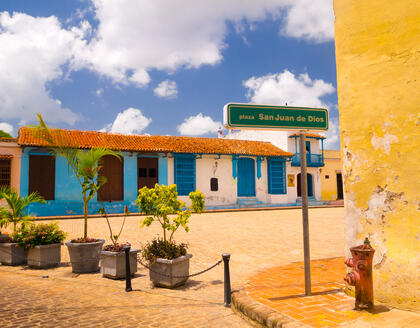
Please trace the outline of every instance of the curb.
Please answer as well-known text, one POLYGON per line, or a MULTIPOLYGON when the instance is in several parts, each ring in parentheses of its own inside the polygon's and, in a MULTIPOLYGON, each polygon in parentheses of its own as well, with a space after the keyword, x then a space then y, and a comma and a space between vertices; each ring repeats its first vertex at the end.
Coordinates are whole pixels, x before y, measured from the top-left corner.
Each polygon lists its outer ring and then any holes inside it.
POLYGON ((244 288, 233 290, 232 295, 232 305, 235 311, 237 311, 251 320, 261 326, 271 328, 307 328, 308 326, 298 322, 293 319, 258 302, 249 297, 247 293, 244 288))

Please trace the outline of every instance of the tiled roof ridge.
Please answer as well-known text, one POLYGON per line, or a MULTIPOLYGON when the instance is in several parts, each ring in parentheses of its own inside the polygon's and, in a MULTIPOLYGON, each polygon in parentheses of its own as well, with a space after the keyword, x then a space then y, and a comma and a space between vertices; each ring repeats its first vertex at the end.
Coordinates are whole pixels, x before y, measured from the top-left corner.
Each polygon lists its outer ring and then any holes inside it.
MULTIPOLYGON (((57 131, 57 137, 61 131, 63 140, 71 147, 83 149, 102 147, 122 151, 149 152, 182 153, 211 154, 265 156, 280 157, 284 156, 288 157, 294 155, 275 146, 271 143, 251 140, 240 140, 216 138, 177 136, 135 135, 124 134, 94 131, 63 129, 51 129, 53 133, 57 131)), ((31 133, 32 128, 28 127, 21 127, 19 130, 18 144, 24 146, 48 146, 48 144, 35 135, 31 133)))
MULTIPOLYGON (((323 139, 326 139, 326 137, 316 133, 305 133, 306 138, 307 137, 323 139)), ((292 137, 299 136, 299 133, 294 133, 288 136, 290 137, 288 138, 292 137)))
POLYGON ((17 142, 18 140, 18 138, 12 138, 4 137, 0 137, 0 142, 17 142))
MULTIPOLYGON (((111 136, 113 135, 118 136, 141 137, 148 137, 152 138, 156 137, 165 138, 179 138, 189 140, 193 139, 206 140, 230 140, 247 142, 256 143, 261 143, 268 144, 272 145, 272 143, 268 141, 245 140, 241 139, 230 139, 210 137, 197 137, 187 136, 165 135, 160 135, 138 134, 129 134, 114 132, 97 131, 91 130, 68 129, 54 128, 50 128, 51 131, 64 131, 72 133, 77 133, 98 134, 102 134, 107 136, 111 136)), ((28 127, 20 127, 19 130, 23 129, 28 130, 33 129, 28 127)), ((14 140, 18 141, 18 137, 14 140)))

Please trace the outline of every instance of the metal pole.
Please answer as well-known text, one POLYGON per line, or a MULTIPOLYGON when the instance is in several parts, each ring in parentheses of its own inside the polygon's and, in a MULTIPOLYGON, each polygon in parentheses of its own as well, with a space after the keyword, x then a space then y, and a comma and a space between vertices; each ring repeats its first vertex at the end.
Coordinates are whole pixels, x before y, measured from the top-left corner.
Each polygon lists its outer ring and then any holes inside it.
POLYGON ((302 207, 303 238, 304 250, 304 260, 305 282, 305 295, 307 296, 311 295, 311 284, 310 261, 310 251, 309 234, 308 211, 308 198, 307 183, 306 160, 306 140, 305 133, 301 131, 299 139, 300 143, 299 145, 300 153, 301 175, 301 185, 302 207))
POLYGON ((225 252, 222 256, 224 263, 224 306, 226 307, 230 307, 231 303, 231 292, 230 277, 229 266, 230 254, 225 252))
POLYGON ((125 246, 124 248, 125 254, 126 272, 126 286, 125 291, 128 292, 132 291, 131 279, 130 260, 130 251, 131 247, 129 246, 125 246))

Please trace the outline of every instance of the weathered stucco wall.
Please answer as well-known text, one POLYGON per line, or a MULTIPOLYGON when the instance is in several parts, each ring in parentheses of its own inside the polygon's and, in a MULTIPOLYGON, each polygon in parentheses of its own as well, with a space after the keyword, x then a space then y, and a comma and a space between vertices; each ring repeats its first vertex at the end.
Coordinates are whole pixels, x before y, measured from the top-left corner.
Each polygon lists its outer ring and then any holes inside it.
POLYGON ((346 219, 346 242, 348 247, 361 243, 367 235, 376 251, 374 261, 374 283, 376 299, 401 308, 420 309, 420 194, 419 190, 420 164, 420 0, 385 1, 381 0, 334 0, 335 20, 335 33, 341 137, 344 169, 346 219))

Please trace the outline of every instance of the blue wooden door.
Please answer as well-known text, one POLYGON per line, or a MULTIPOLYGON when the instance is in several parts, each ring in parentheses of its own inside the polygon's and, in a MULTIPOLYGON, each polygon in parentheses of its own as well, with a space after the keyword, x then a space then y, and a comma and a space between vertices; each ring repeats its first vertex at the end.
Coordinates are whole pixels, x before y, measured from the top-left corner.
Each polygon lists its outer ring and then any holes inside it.
POLYGON ((238 188, 237 192, 239 197, 250 197, 255 196, 255 163, 253 159, 249 158, 239 158, 238 163, 238 182, 237 186, 238 188))
POLYGON ((313 197, 313 180, 312 175, 308 173, 307 176, 308 195, 308 197, 313 197))

